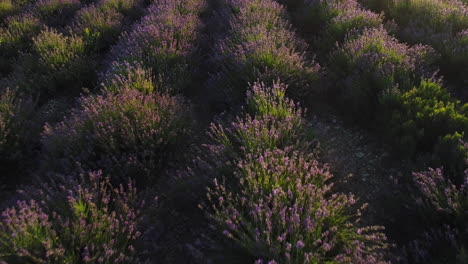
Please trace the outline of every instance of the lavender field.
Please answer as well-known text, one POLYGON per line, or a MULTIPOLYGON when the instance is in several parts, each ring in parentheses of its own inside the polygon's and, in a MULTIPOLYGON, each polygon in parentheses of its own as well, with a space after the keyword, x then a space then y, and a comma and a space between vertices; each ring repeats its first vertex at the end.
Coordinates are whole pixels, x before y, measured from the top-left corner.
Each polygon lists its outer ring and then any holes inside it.
POLYGON ((0 0, 0 264, 160 264, 381 264, 468 264, 468 0, 0 0))

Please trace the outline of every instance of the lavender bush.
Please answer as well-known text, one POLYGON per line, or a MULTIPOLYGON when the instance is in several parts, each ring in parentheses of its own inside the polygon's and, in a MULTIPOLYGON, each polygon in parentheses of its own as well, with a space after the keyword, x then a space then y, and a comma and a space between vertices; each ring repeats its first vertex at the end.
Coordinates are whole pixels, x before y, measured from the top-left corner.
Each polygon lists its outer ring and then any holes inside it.
POLYGON ((134 89, 143 93, 149 94, 155 91, 164 91, 166 90, 163 85, 160 85, 161 83, 157 81, 153 81, 153 75, 150 70, 146 70, 144 67, 139 65, 139 63, 133 63, 136 65, 133 65, 127 62, 122 63, 114 63, 112 67, 113 67, 113 79, 107 81, 104 85, 104 90, 108 91, 117 92, 122 89, 134 89))
POLYGON ((126 1, 118 0, 102 0, 83 8, 77 13, 72 24, 71 29, 74 33, 83 36, 90 48, 96 53, 103 51, 116 41, 118 37, 126 25, 141 15, 142 7, 141 1, 137 0, 126 1))
POLYGON ((247 108, 253 116, 246 114, 245 118, 238 117, 237 121, 232 124, 232 128, 224 130, 221 126, 213 126, 211 132, 214 143, 207 146, 211 173, 215 177, 213 186, 208 188, 207 202, 201 206, 223 234, 249 253, 259 263, 383 263, 381 252, 385 245, 385 237, 378 231, 379 227, 359 227, 358 222, 360 211, 352 208, 356 201, 352 195, 331 194, 331 185, 327 183, 331 176, 327 168, 320 167, 313 157, 302 152, 303 146, 308 144, 304 133, 299 131, 305 130, 301 115, 301 110, 288 99, 284 97, 285 87, 276 83, 272 88, 256 83, 248 94, 247 108), (264 120, 272 120, 271 125, 264 120))
POLYGON ((80 107, 72 112, 71 116, 55 126, 46 125, 42 139, 46 163, 55 171, 72 170, 78 166, 87 169, 95 169, 102 168, 104 172, 112 175, 117 181, 129 177, 144 181, 153 181, 157 180, 159 172, 183 155, 183 150, 190 134, 191 120, 189 108, 182 98, 155 94, 146 95, 132 89, 121 90, 118 94, 110 92, 97 96, 81 97, 80 102, 80 107))
POLYGON ((83 38, 76 35, 67 36, 52 29, 48 29, 43 31, 37 36, 33 38, 33 51, 30 57, 26 57, 22 62, 24 67, 23 71, 30 71, 39 76, 34 87, 38 87, 47 91, 55 91, 59 89, 66 89, 70 92, 75 92, 80 90, 82 84, 86 81, 88 77, 91 78, 93 65, 92 59, 88 56, 86 43, 83 38))
POLYGON ((235 101, 244 94, 246 85, 258 79, 270 83, 278 78, 289 85, 291 94, 300 96, 310 94, 316 87, 319 76, 319 67, 316 63, 307 61, 303 54, 306 49, 305 43, 299 40, 287 21, 286 9, 273 1, 259 1, 255 0, 245 1, 228 0, 221 3, 221 10, 218 15, 220 21, 228 17, 230 22, 225 24, 226 28, 215 48, 215 53, 212 59, 212 63, 221 70, 212 75, 210 82, 213 88, 224 87, 222 93, 228 93, 227 97, 232 97, 235 101))
POLYGON ((311 161, 297 153, 291 155, 281 150, 274 150, 256 158, 251 157, 239 162, 238 170, 229 181, 239 182, 236 188, 216 180, 214 185, 208 192, 209 207, 205 208, 226 236, 248 251, 260 263, 383 263, 379 250, 383 248, 385 237, 377 231, 379 227, 358 227, 353 222, 359 218, 360 212, 351 209, 355 202, 354 197, 341 194, 330 195, 330 186, 322 183, 331 177, 328 170, 318 167, 316 162, 311 161))
POLYGON ((366 29, 373 28, 377 28, 381 26, 383 22, 383 16, 364 9, 361 6, 356 0, 335 0, 329 1, 315 0, 313 1, 301 1, 301 6, 297 12, 296 16, 304 31, 311 34, 319 33, 320 37, 313 44, 323 52, 328 53, 333 47, 336 42, 340 43, 344 41, 346 35, 360 34, 366 29))
POLYGON ((34 9, 34 13, 45 22, 48 26, 55 27, 61 26, 65 25, 74 14, 81 6, 80 0, 38 0, 37 4, 36 4, 34 9))
MULTIPOLYGON (((457 86, 459 92, 463 92, 466 85, 466 73, 468 69, 466 50, 466 43, 461 36, 468 26, 468 9, 466 4, 459 0, 392 0, 382 1, 366 0, 367 5, 380 10, 384 10, 388 18, 394 19, 398 26, 397 34, 400 39, 413 44, 420 43, 432 46, 436 50, 442 54, 441 58, 438 62, 444 75, 457 86)), ((463 99, 467 94, 463 94, 463 99)))
POLYGON ((250 154, 258 154, 268 150, 293 146, 298 149, 307 149, 309 145, 305 140, 307 136, 307 130, 303 118, 303 110, 297 105, 285 97, 286 86, 276 82, 272 87, 266 86, 262 83, 255 83, 252 87, 247 96, 247 106, 248 111, 245 116, 238 116, 227 128, 220 124, 216 125, 212 124, 209 134, 214 143, 213 149, 210 151, 220 154, 219 151, 222 150, 224 155, 233 156, 241 155, 240 157, 250 154))
POLYGON ((0 28, 0 71, 6 73, 12 70, 13 59, 19 55, 20 51, 30 48, 32 36, 36 35, 40 32, 42 25, 39 19, 30 14, 26 14, 18 16, 14 16, 7 19, 5 27, 0 28))
POLYGON ((116 40, 122 29, 122 20, 125 17, 114 9, 104 9, 95 5, 91 5, 80 10, 76 15, 72 28, 74 33, 80 35, 84 36, 90 47, 95 51, 99 51, 107 47, 116 40))
POLYGON ((157 1, 148 8, 147 14, 140 23, 135 26, 131 32, 123 34, 118 44, 112 48, 111 55, 113 62, 102 78, 105 87, 116 79, 126 78, 133 70, 131 69, 141 67, 145 72, 150 72, 154 75, 153 80, 157 89, 161 88, 166 92, 177 93, 188 88, 193 77, 193 71, 188 65, 197 65, 197 42, 201 25, 198 15, 204 8, 204 1, 188 0, 168 1, 157 1), (127 73, 122 65, 129 65, 127 73))
POLYGON ((380 102, 384 96, 390 96, 411 89, 415 81, 422 76, 429 75, 421 65, 426 65, 433 61, 434 53, 429 47, 421 46, 408 47, 387 34, 383 28, 367 29, 357 38, 352 37, 331 54, 330 61, 331 78, 336 81, 336 88, 332 90, 333 94, 338 93, 337 99, 347 107, 343 111, 358 117, 362 120, 368 121, 374 119, 380 102))
POLYGON ((0 164, 6 167, 8 162, 14 162, 22 159, 30 146, 32 130, 35 129, 31 120, 33 116, 33 108, 31 100, 27 100, 26 98, 20 98, 16 92, 7 88, 0 92, 0 164))
POLYGON ((38 191, 43 196, 38 200, 18 201, 16 207, 8 208, 2 212, 2 219, 0 223, 0 260, 5 260, 11 263, 136 263, 134 245, 141 232, 137 230, 137 223, 140 207, 135 187, 132 182, 125 186, 113 187, 110 183, 109 178, 104 178, 100 172, 92 172, 81 175, 81 180, 75 180, 68 178, 65 185, 56 185, 55 188, 47 187, 38 191))
POLYGON ((118 12, 131 19, 135 18, 140 16, 142 12, 142 5, 141 1, 135 0, 101 0, 99 3, 104 11, 113 10, 117 11, 118 12))
POLYGON ((460 185, 453 184, 444 173, 443 169, 439 168, 413 174, 417 186, 421 196, 418 200, 422 208, 425 209, 426 217, 429 217, 436 225, 432 230, 425 233, 422 238, 411 243, 409 247, 410 250, 407 255, 409 261, 413 263, 440 263, 436 261, 451 261, 451 263, 464 263, 467 259, 466 250, 468 247, 468 227, 465 220, 468 216, 468 191, 467 187, 468 179, 468 169, 465 173, 465 181, 460 185), (445 255, 445 259, 441 258, 445 255))

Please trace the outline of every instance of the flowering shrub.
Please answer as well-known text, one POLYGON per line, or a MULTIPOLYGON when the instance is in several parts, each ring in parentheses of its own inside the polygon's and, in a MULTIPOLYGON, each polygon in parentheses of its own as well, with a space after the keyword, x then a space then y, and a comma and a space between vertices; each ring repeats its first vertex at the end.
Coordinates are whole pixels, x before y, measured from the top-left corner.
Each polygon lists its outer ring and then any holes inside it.
POLYGON ((466 185, 468 178, 468 170, 465 174, 465 182, 458 186, 455 185, 444 176, 443 170, 439 168, 440 169, 430 169, 426 172, 413 173, 418 188, 422 195, 422 201, 427 207, 432 208, 439 214, 448 217, 444 220, 454 221, 455 226, 461 226, 460 231, 465 231, 466 227, 462 227, 466 224, 464 220, 468 217, 468 190, 466 185))
POLYGON ((406 35, 414 40, 420 36, 425 37, 429 37, 429 35, 424 36, 423 34, 447 33, 452 34, 462 31, 468 27, 468 9, 465 4, 458 0, 451 0, 447 1, 441 0, 415 0, 405 1, 398 0, 390 2, 388 9, 389 16, 396 20, 403 30, 402 34, 406 35), (414 32, 416 35, 411 36, 414 32))
POLYGON ((243 117, 237 117, 227 129, 221 125, 212 124, 209 134, 215 144, 222 146, 225 155, 241 155, 241 157, 250 154, 258 154, 268 150, 293 146, 298 149, 302 148, 306 149, 309 145, 304 141, 307 132, 305 128, 303 117, 303 110, 297 106, 291 101, 285 97, 286 86, 276 82, 271 88, 261 83, 255 83, 252 87, 247 96, 247 108, 249 112, 243 117))
POLYGON ((104 9, 93 5, 87 7, 80 10, 76 15, 74 25, 72 26, 73 30, 76 34, 83 35, 88 43, 88 45, 97 51, 107 47, 116 40, 122 29, 122 20, 125 17, 114 9, 104 9))
POLYGON ((135 66, 129 63, 125 62, 123 63, 114 63, 112 68, 113 72, 113 79, 107 80, 107 82, 103 84, 105 90, 115 92, 117 92, 122 89, 134 89, 143 93, 151 93, 156 90, 157 91, 165 91, 164 86, 156 87, 160 82, 153 82, 153 76, 149 70, 145 70, 145 68, 135 63, 135 66))
POLYGON ((355 202, 353 197, 340 194, 333 194, 328 198, 331 188, 323 182, 331 177, 328 170, 318 167, 317 163, 310 161, 296 152, 291 155, 281 150, 274 150, 256 158, 251 157, 239 162, 238 172, 227 177, 235 177, 229 180, 238 182, 237 189, 216 180, 213 188, 208 191, 208 196, 210 215, 226 236, 230 238, 258 259, 257 263, 312 263, 383 263, 378 250, 383 246, 384 236, 376 231, 378 227, 369 227, 359 228, 351 222, 358 217, 359 211, 353 213, 351 209, 355 202))
POLYGON ((101 168, 118 180, 134 177, 135 179, 148 181, 155 180, 158 172, 181 156, 189 135, 191 120, 188 106, 181 98, 155 94, 146 95, 134 90, 123 90, 117 94, 110 92, 97 96, 83 97, 80 101, 81 106, 73 111, 70 117, 55 126, 46 125, 42 140, 46 157, 46 161, 52 169, 60 171, 73 169, 78 165, 86 169, 94 169, 101 168))
POLYGON ((104 83, 112 83, 114 78, 124 78, 132 72, 134 68, 142 67, 143 70, 154 74, 153 82, 157 88, 164 87, 164 90, 176 93, 189 87, 193 77, 191 67, 197 64, 196 45, 201 24, 198 14, 204 9, 204 1, 192 0, 169 1, 165 0, 156 2, 148 8, 148 12, 141 22, 135 26, 131 32, 123 34, 118 44, 112 48, 111 55, 114 61, 102 78, 104 83), (129 72, 124 72, 122 65, 129 65, 129 72))
POLYGON ((33 115, 33 109, 32 102, 29 100, 19 98, 15 91, 6 88, 5 90, 0 92, 0 156, 1 164, 5 167, 7 162, 17 161, 23 156, 25 151, 29 144, 31 130, 33 130, 31 119, 33 115))
POLYGON ((38 0, 38 1, 34 8, 34 13, 40 18, 49 26, 53 27, 64 26, 74 14, 81 6, 79 0, 38 0))
POLYGON ((466 4, 459 0, 391 0, 384 1, 366 0, 367 4, 372 7, 385 11, 387 17, 393 19, 397 23, 398 27, 397 33, 398 37, 407 42, 414 44, 421 43, 432 46, 436 50, 442 55, 438 61, 443 75, 445 76, 456 85, 459 91, 463 91, 467 83, 464 83, 466 74, 468 71, 466 40, 464 42, 462 36, 468 27, 468 9, 466 4))
POLYGON ((256 82, 248 93, 247 108, 250 114, 246 114, 245 118, 238 117, 229 129, 213 126, 211 132, 213 143, 207 146, 209 151, 206 162, 211 163, 209 174, 215 176, 214 185, 208 188, 207 202, 201 206, 223 234, 234 241, 260 263, 318 263, 326 262, 335 263, 383 263, 380 251, 384 246, 385 237, 377 231, 379 227, 359 227, 352 222, 359 219, 360 210, 352 209, 355 201, 352 195, 330 194, 331 186, 326 182, 332 177, 327 168, 322 168, 312 157, 301 152, 308 143, 304 133, 305 128, 302 119, 302 110, 284 96, 286 86, 277 84, 270 88, 256 82))
POLYGON ((452 254, 441 254, 444 256, 451 256, 452 263, 464 263, 467 259, 466 250, 468 247, 468 227, 466 221, 468 214, 468 191, 467 187, 468 181, 468 169, 464 174, 465 181, 460 185, 455 185, 448 179, 441 168, 412 174, 421 195, 419 202, 429 215, 429 219, 434 221, 438 228, 431 232, 427 232, 421 240, 414 243, 419 247, 412 247, 413 251, 409 255, 409 259, 414 260, 414 263, 427 263, 437 259, 440 254, 440 250, 450 251, 452 254), (429 252, 430 248, 438 250, 436 252, 429 252), (442 230, 440 226, 446 227, 442 230))
POLYGON ((74 35, 70 36, 66 36, 52 29, 41 31, 39 35, 33 38, 33 50, 35 57, 34 61, 37 60, 37 66, 35 62, 30 65, 26 64, 25 67, 32 67, 32 70, 43 75, 42 83, 40 85, 46 89, 53 90, 58 88, 71 90, 81 88, 79 84, 83 82, 90 73, 92 69, 92 62, 87 55, 86 43, 81 37, 74 35))
POLYGON ((114 10, 118 12, 131 19, 135 18, 140 16, 142 11, 141 2, 137 0, 101 0, 100 4, 103 11, 107 11, 114 10))
POLYGON ((114 188, 110 183, 108 178, 104 178, 100 172, 93 172, 81 175, 81 180, 66 179, 65 184, 41 189, 41 200, 18 201, 16 206, 3 211, 0 223, 0 259, 13 263, 136 263, 134 245, 141 232, 137 230, 137 221, 139 213, 138 197, 135 188, 132 183, 114 188))
POLYGON ((383 22, 382 16, 362 8, 360 4, 355 0, 340 0, 324 1, 318 0, 316 1, 301 1, 303 4, 298 12, 297 16, 299 20, 298 22, 302 25, 304 31, 311 33, 319 32, 320 36, 314 45, 324 52, 329 52, 334 46, 336 42, 340 43, 344 41, 346 35, 356 34, 360 34, 366 29, 373 28, 377 28, 381 26, 383 22))
POLYGON ((315 63, 310 63, 302 56, 306 48, 306 44, 298 40, 286 18, 286 10, 280 5, 272 1, 242 1, 228 0, 221 3, 222 7, 218 15, 224 22, 228 16, 230 22, 225 24, 226 28, 221 40, 215 45, 215 54, 212 58, 213 64, 221 70, 212 75, 210 82, 214 88, 225 87, 221 93, 228 93, 227 97, 236 100, 244 95, 246 85, 258 79, 270 83, 278 78, 289 85, 291 94, 299 95, 310 94, 319 77, 319 66, 315 63))
POLYGON ((9 17, 6 21, 6 27, 0 28, 0 71, 7 72, 12 69, 12 59, 19 55, 19 51, 25 50, 31 46, 31 37, 39 33, 42 25, 38 18, 35 17, 30 14, 23 14, 25 15, 9 17))
POLYGON ((333 94, 338 93, 338 100, 346 106, 344 112, 358 117, 362 120, 368 121, 373 119, 381 101, 383 96, 389 96, 411 89, 415 80, 420 75, 424 75, 424 69, 418 69, 417 65, 424 65, 426 61, 430 62, 433 55, 432 48, 421 46, 417 46, 410 48, 388 35, 386 31, 382 28, 365 30, 359 37, 350 39, 333 52, 330 59, 331 78, 336 81, 338 91, 332 90, 333 94), (418 71, 423 72, 418 75, 418 71))

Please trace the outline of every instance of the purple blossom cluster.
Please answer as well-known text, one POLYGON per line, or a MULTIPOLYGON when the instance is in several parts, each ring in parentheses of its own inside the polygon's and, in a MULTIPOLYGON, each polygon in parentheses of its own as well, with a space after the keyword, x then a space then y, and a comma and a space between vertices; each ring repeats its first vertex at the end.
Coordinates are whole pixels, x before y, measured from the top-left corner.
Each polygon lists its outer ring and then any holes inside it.
POLYGON ((308 61, 304 55, 307 45, 297 37, 287 19, 287 13, 283 6, 273 1, 243 0, 227 0, 220 2, 219 21, 226 21, 227 17, 229 22, 224 23, 224 27, 219 34, 221 39, 215 44, 212 60, 213 65, 219 70, 212 75, 209 82, 213 89, 223 88, 222 93, 229 93, 228 98, 231 97, 236 100, 244 95, 246 85, 258 79, 265 82, 271 83, 279 78, 289 85, 289 93, 300 96, 309 94, 317 89, 320 68, 317 63, 308 61))
POLYGON ((158 91, 175 93, 180 92, 188 88, 193 77, 193 68, 197 63, 197 42, 200 36, 199 32, 202 24, 198 15, 202 12, 205 6, 205 0, 179 0, 175 1, 163 0, 158 0, 148 8, 146 16, 128 33, 124 33, 117 44, 111 50, 112 63, 102 77, 104 89, 116 90, 117 86, 113 82, 121 82, 128 83, 135 79, 138 72, 144 71, 152 75, 151 81, 158 91))
POLYGON ((321 166, 312 155, 308 155, 303 145, 309 145, 305 133, 295 132, 306 130, 300 108, 284 96, 286 86, 278 83, 270 87, 260 83, 255 83, 248 93, 246 117, 239 117, 225 130, 222 125, 213 125, 210 134, 214 142, 207 145, 208 151, 206 164, 213 160, 208 168, 214 177, 214 184, 208 188, 206 203, 201 206, 223 234, 249 253, 259 263, 321 263, 329 261, 335 263, 384 263, 382 251, 386 244, 384 235, 379 231, 382 227, 370 226, 362 226, 358 225, 361 209, 355 209, 356 200, 353 195, 347 195, 332 192, 332 184, 328 183, 332 176, 327 167, 321 166), (262 131, 258 132, 261 126, 256 126, 255 121, 261 124, 262 131), (289 125, 284 123, 294 124, 294 129, 289 125))
POLYGON ((89 170, 101 169, 118 180, 124 180, 128 177, 150 182, 156 180, 159 172, 172 161, 183 154, 184 142, 189 138, 191 123, 190 110, 187 104, 182 98, 175 96, 152 94, 147 95, 132 89, 126 89, 118 93, 108 92, 98 96, 81 97, 80 102, 80 107, 74 110, 71 115, 62 122, 54 126, 46 125, 42 136, 42 140, 45 157, 45 163, 53 170, 64 171, 73 170, 80 167, 89 170))
POLYGON ((2 212, 0 224, 0 246, 1 258, 11 263, 135 263, 135 242, 140 235, 137 224, 141 206, 136 190, 132 182, 114 188, 110 183, 110 179, 103 177, 100 172, 92 172, 83 174, 76 180, 72 177, 65 178, 59 183, 44 186, 26 195, 26 200, 19 200, 15 207, 8 208, 2 212))
POLYGON ((443 169, 440 168, 436 169, 430 169, 425 172, 413 173, 418 188, 421 193, 423 198, 422 202, 427 204, 425 206, 431 207, 435 209, 435 211, 439 213, 453 216, 453 219, 461 225, 468 215, 468 171, 465 172, 465 179, 464 183, 458 186, 455 185, 444 176, 443 169))

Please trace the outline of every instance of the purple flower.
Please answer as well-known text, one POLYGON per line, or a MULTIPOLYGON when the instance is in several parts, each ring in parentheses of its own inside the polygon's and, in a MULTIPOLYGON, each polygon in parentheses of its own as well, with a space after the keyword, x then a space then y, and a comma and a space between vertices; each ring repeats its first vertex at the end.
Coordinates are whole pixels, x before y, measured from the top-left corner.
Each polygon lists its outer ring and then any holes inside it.
POLYGON ((298 242, 297 240, 296 247, 298 249, 300 249, 304 247, 305 245, 300 239, 298 242))

